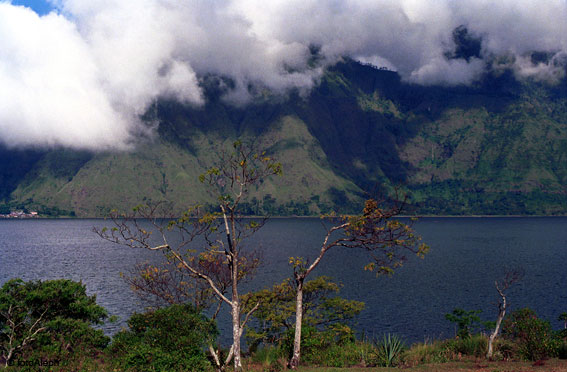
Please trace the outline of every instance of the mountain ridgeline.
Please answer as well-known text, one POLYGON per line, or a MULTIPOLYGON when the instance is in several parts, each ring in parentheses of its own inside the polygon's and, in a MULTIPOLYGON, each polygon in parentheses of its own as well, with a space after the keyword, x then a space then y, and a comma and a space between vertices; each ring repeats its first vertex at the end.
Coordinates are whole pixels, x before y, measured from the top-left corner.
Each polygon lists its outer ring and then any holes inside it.
POLYGON ((198 175, 215 163, 218 152, 238 138, 255 143, 282 162, 285 175, 266 180, 260 189, 254 190, 245 206, 246 212, 255 215, 316 215, 329 212, 352 213, 359 211, 364 199, 377 193, 386 194, 397 188, 409 195, 407 213, 434 215, 559 215, 567 212, 567 81, 554 84, 516 80, 511 72, 489 74, 473 86, 447 87, 413 85, 402 82, 397 73, 360 64, 349 59, 328 69, 316 87, 306 97, 292 91, 285 97, 259 91, 251 104, 242 107, 229 104, 221 100, 223 85, 216 77, 202 80, 208 101, 203 107, 197 108, 161 100, 147 114, 149 120, 159 119, 157 138, 140 144, 132 151, 92 153, 65 149, 29 150, 0 149, 0 199, 4 204, 1 209, 32 209, 46 215, 104 216, 112 209, 127 210, 143 202, 169 201, 177 212, 194 203, 209 204, 214 202, 206 187, 198 182, 198 175))

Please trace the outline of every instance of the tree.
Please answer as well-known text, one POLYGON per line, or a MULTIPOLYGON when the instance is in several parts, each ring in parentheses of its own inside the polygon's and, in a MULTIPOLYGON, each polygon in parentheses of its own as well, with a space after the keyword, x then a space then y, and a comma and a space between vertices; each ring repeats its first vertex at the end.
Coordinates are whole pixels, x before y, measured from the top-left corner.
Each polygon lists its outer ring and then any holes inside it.
MULTIPOLYGON (((270 289, 266 289, 244 295, 249 307, 256 303, 260 304, 253 316, 257 321, 254 327, 250 327, 247 331, 247 340, 251 348, 255 348, 260 344, 281 344, 288 335, 293 335, 294 325, 296 289, 291 279, 286 279, 280 284, 275 285, 270 289)), ((304 325, 323 331, 331 330, 336 333, 339 339, 352 338, 353 332, 347 324, 364 309, 364 302, 349 300, 332 295, 338 293, 341 286, 331 281, 330 277, 322 276, 305 282, 303 292, 305 296, 302 309, 304 325)))
POLYGON ((564 330, 567 330, 567 312, 563 312, 565 313, 561 313, 558 318, 559 321, 563 321, 564 323, 564 330))
POLYGON ((301 352, 301 336, 303 317, 303 301, 305 280, 309 275, 319 264, 329 250, 336 247, 351 249, 361 249, 367 252, 371 261, 365 268, 378 274, 391 274, 402 265, 406 258, 405 253, 410 253, 422 257, 428 252, 429 248, 426 244, 420 243, 421 238, 415 234, 410 225, 404 223, 395 218, 401 214, 404 203, 396 202, 389 206, 383 201, 379 202, 374 199, 368 199, 365 204, 362 214, 354 216, 345 216, 338 218, 328 217, 323 219, 332 223, 327 230, 317 256, 312 263, 301 257, 291 257, 290 262, 293 266, 296 291, 294 348, 289 364, 289 368, 298 368, 301 352))
MULTIPOLYGON (((243 316, 238 284, 251 273, 245 267, 255 267, 245 253, 243 242, 264 225, 265 220, 246 220, 242 218, 240 207, 246 198, 250 187, 260 185, 266 177, 282 174, 281 164, 263 152, 256 151, 237 140, 230 152, 222 151, 217 165, 210 168, 198 178, 216 194, 219 210, 211 213, 201 213, 200 207, 192 207, 180 218, 164 222, 163 218, 167 213, 157 213, 155 208, 147 206, 138 207, 133 214, 128 215, 113 213, 111 217, 114 224, 112 229, 94 230, 103 238, 116 243, 138 248, 142 248, 163 252, 168 260, 174 261, 191 276, 206 283, 214 296, 219 300, 229 305, 232 319, 232 346, 225 362, 221 364, 218 354, 212 354, 219 369, 233 359, 235 370, 242 370, 240 341, 246 324, 250 316, 258 307, 254 307, 243 316), (142 218, 150 222, 151 228, 144 228, 142 218), (177 232, 177 238, 168 239, 173 231, 177 232)), ((168 211, 161 208, 162 212, 168 211)))
MULTIPOLYGON (((194 276, 173 258, 166 256, 166 260, 160 264, 151 264, 147 263, 137 264, 131 272, 123 276, 137 295, 144 301, 151 303, 154 310, 170 305, 191 303, 199 312, 214 306, 210 320, 215 321, 220 311, 223 300, 218 298, 207 283, 194 276)), ((199 261, 200 269, 208 273, 220 291, 225 295, 231 285, 231 275, 230 268, 223 261, 222 256, 217 256, 215 260, 210 259, 199 261)), ((241 280, 251 279, 260 261, 260 256, 255 252, 241 252, 240 262, 241 280)), ((215 349, 211 338, 209 345, 209 351, 214 360, 217 369, 222 370, 231 360, 220 361, 220 348, 215 349)))
POLYGON ((7 366, 16 355, 22 353, 42 336, 48 333, 52 333, 57 337, 57 330, 61 330, 70 321, 76 321, 87 324, 94 323, 100 323, 107 315, 105 309, 96 304, 96 296, 87 296, 85 285, 69 280, 33 281, 25 282, 20 279, 14 279, 5 283, 0 290, 0 355, 7 366))
POLYGON ((493 344, 500 330, 501 325, 504 318, 506 314, 507 306, 507 295, 506 291, 512 286, 518 282, 523 278, 524 273, 521 270, 507 271, 504 277, 501 281, 495 281, 495 287, 500 297, 500 300, 498 304, 498 309, 499 311, 495 327, 489 337, 488 344, 488 348, 486 356, 488 359, 492 358, 493 352, 493 344))
MULTIPOLYGON (((148 304, 150 308, 156 309, 175 304, 183 304, 190 303, 199 311, 210 308, 213 303, 215 298, 206 282, 204 282, 188 274, 186 270, 176 262, 172 260, 166 260, 157 264, 152 264, 148 262, 140 263, 136 264, 132 270, 125 274, 121 272, 121 275, 135 293, 139 296, 141 300, 148 304)), ((214 320, 217 314, 215 313, 212 318, 214 320)))
POLYGON ((456 324, 458 328, 457 336, 462 339, 468 339, 471 335, 471 330, 478 327, 481 322, 479 315, 483 310, 466 310, 459 308, 455 308, 451 313, 445 314, 445 318, 450 321, 456 324))

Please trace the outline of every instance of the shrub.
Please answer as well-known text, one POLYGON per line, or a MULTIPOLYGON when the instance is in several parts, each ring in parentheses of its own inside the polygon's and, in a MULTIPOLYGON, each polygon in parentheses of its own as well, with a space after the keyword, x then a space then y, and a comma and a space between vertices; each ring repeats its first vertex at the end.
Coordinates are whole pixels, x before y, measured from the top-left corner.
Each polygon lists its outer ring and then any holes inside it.
POLYGON ((264 346, 256 349, 251 356, 250 359, 251 362, 262 365, 264 371, 271 372, 275 372, 280 371, 284 369, 286 364, 284 352, 280 348, 272 346, 264 346))
POLYGON ((466 338, 470 337, 472 331, 481 327, 481 320, 478 314, 480 314, 482 310, 472 310, 468 311, 460 308, 455 308, 451 313, 445 314, 445 318, 450 321, 455 323, 458 327, 457 336, 460 338, 466 338))
MULTIPOLYGON (((361 359, 364 354, 360 348, 361 343, 355 341, 352 330, 347 326, 322 330, 312 327, 304 327, 302 331, 302 346, 301 361, 306 364, 334 367, 345 367, 354 365, 361 362, 361 359)), ((293 348, 294 331, 288 331, 282 343, 284 355, 291 355, 293 348)))
POLYGON ((456 354, 467 355, 473 356, 482 357, 486 355, 488 342, 486 336, 480 335, 474 335, 466 338, 454 339, 447 342, 446 346, 448 350, 456 354))
POLYGON ((512 340, 499 337, 495 341, 494 348, 494 352, 492 358, 494 360, 511 360, 514 355, 516 347, 515 343, 512 340))
POLYGON ((129 330, 120 332, 116 335, 110 348, 110 352, 118 368, 136 371, 201 371, 211 368, 204 350, 208 343, 212 342, 217 333, 215 324, 200 314, 190 305, 173 305, 166 308, 142 314, 135 314, 128 320, 129 330))
POLYGON ((444 343, 439 341, 437 341, 430 343, 420 343, 412 345, 409 349, 404 352, 401 357, 401 363, 407 366, 415 366, 420 364, 437 363, 443 363, 448 361, 451 359, 444 343))
POLYGON ((87 296, 85 287, 82 283, 69 280, 33 281, 25 282, 20 279, 14 279, 5 283, 0 290, 0 356, 7 360, 19 359, 38 359, 61 360, 64 368, 70 368, 87 356, 99 355, 109 340, 102 331, 93 329, 90 323, 100 323, 107 315, 105 309, 96 304, 96 296, 87 296))
POLYGON ((555 355, 557 350, 557 340, 553 337, 553 333, 550 323, 538 318, 534 311, 528 308, 514 311, 504 322, 503 331, 504 336, 515 341, 519 356, 528 360, 541 360, 555 355))

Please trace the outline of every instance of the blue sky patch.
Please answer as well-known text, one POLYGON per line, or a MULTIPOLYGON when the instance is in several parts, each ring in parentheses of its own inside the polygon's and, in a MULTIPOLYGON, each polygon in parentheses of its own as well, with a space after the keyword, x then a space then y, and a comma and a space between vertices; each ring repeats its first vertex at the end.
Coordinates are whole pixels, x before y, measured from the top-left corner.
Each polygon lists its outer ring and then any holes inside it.
POLYGON ((43 0, 13 0, 11 4, 18 5, 22 5, 30 8, 40 15, 44 15, 49 13, 50 11, 54 9, 47 1, 43 0))

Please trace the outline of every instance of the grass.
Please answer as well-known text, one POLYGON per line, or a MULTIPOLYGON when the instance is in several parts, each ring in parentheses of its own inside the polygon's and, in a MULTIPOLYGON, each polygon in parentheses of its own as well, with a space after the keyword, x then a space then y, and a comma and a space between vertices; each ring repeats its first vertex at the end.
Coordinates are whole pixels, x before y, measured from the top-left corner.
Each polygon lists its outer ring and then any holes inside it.
POLYGON ((544 364, 540 366, 534 366, 533 362, 504 361, 494 362, 489 362, 483 359, 467 358, 460 361, 441 363, 424 364, 409 368, 390 368, 382 367, 364 368, 360 367, 346 368, 306 367, 302 367, 297 370, 299 372, 392 372, 398 372, 402 371, 407 372, 535 372, 539 371, 544 372, 567 372, 567 360, 552 359, 544 361, 544 364))

